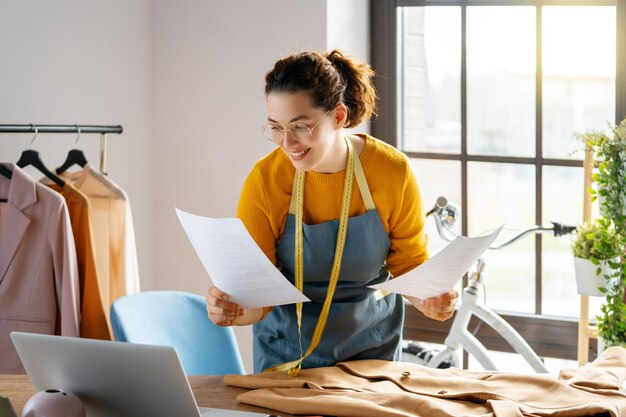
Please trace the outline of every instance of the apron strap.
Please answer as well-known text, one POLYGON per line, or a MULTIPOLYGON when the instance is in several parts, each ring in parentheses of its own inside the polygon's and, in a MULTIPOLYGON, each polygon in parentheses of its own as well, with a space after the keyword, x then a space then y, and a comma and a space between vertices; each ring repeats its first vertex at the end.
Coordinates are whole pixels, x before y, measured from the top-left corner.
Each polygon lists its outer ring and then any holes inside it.
MULTIPOLYGON (((367 211, 375 210, 375 206, 364 172, 360 159, 359 155, 355 155, 354 162, 354 170, 357 183, 360 192, 365 205, 367 211)), ((349 145, 348 146, 352 147, 352 143, 350 139, 346 136, 346 140, 349 145)))
MULTIPOLYGON (((369 188, 359 156, 355 154, 354 163, 354 172, 359 190, 367 211, 373 210, 376 208, 369 188)), ((297 194, 298 185, 296 179, 297 176, 294 176, 294 179, 289 209, 289 213, 295 216, 296 210, 296 199, 293 197, 297 194)), ((353 147, 352 141, 346 136, 343 137, 347 145, 352 151, 353 147)))

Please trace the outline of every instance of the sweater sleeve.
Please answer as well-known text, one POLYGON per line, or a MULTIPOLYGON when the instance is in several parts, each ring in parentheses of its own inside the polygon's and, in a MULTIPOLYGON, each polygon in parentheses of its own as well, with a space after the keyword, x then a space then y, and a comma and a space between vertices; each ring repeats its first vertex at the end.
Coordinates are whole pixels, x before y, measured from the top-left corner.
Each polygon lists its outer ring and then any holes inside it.
POLYGON ((278 237, 272 228, 270 208, 269 204, 259 170, 256 166, 244 182, 237 209, 237 217, 241 219, 250 234, 256 243, 266 255, 272 264, 276 265, 276 244, 278 237))
MULTIPOLYGON (((241 219, 253 239, 268 258, 272 264, 276 265, 276 244, 278 237, 274 231, 270 218, 270 208, 259 170, 255 167, 244 182, 237 209, 237 217, 241 219)), ((272 307, 263 307, 262 321, 272 309, 272 307)))
POLYGON ((393 222, 390 226, 390 237, 391 245, 387 260, 387 268, 394 277, 401 275, 417 267, 428 259, 428 238, 424 230, 425 217, 420 188, 411 166, 407 159, 407 164, 403 190, 399 200, 399 206, 392 218, 393 222))

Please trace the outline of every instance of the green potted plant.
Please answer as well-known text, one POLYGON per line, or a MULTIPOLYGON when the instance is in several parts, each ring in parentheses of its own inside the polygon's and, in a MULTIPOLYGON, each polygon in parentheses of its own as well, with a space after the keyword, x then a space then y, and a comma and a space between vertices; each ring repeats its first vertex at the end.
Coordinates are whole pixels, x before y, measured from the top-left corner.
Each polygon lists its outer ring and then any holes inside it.
POLYGON ((595 198, 600 197, 600 207, 604 224, 613 224, 616 236, 615 245, 619 253, 619 260, 612 262, 613 269, 609 281, 605 287, 606 301, 601 308, 601 314, 597 316, 599 337, 606 347, 611 346, 626 346, 626 304, 624 298, 624 290, 626 286, 626 139, 626 119, 617 126, 610 126, 611 133, 596 132, 582 135, 582 139, 593 149, 596 159, 599 163, 598 171, 592 176, 598 187, 598 191, 588 190, 595 198))
POLYGON ((575 274, 579 295, 602 296, 607 292, 606 288, 610 287, 610 281, 618 264, 620 252, 617 243, 619 239, 612 224, 603 217, 594 222, 584 224, 578 227, 572 241, 572 250, 574 257, 575 274))

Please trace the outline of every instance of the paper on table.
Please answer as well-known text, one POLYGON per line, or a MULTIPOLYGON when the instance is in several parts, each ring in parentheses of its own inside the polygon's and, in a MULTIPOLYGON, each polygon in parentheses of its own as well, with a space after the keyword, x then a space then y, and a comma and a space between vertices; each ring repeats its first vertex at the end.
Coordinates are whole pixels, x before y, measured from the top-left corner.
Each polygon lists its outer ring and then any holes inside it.
POLYGON ((179 220, 207 272, 216 286, 229 295, 231 300, 244 308, 254 308, 310 301, 307 297, 295 288, 268 259, 251 237, 240 219, 234 218, 224 218, 218 219, 199 216, 175 209, 179 220))
POLYGON ((451 290, 454 286, 485 251, 495 240, 501 231, 504 224, 494 232, 485 236, 471 238, 459 236, 432 258, 416 268, 405 274, 388 281, 370 287, 384 291, 397 293, 424 299, 440 295, 451 290))

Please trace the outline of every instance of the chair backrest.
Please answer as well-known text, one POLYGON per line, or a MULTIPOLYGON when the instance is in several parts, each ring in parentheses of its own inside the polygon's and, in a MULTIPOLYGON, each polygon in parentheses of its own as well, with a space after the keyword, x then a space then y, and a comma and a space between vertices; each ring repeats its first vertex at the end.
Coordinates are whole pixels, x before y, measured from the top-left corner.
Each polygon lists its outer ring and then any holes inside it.
POLYGON ((217 326, 208 319, 204 297, 193 294, 173 291, 152 291, 123 297, 115 301, 111 307, 110 315, 113 332, 117 341, 155 345, 171 346, 177 351, 187 375, 203 375, 244 374, 244 368, 234 333, 233 328, 217 326))

